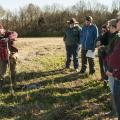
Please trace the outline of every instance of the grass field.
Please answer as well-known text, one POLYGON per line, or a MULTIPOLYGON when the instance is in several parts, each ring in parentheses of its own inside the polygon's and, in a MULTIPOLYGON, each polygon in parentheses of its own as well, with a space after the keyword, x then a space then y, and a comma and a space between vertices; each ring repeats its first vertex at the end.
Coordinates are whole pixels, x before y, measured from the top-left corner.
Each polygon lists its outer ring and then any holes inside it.
POLYGON ((17 86, 22 86, 18 88, 20 89, 15 89, 15 96, 11 96, 9 92, 9 85, 8 87, 9 81, 7 78, 6 82, 6 86, 0 94, 0 120, 106 120, 110 118, 106 116, 105 117, 105 113, 110 111, 111 107, 110 108, 110 104, 109 87, 106 93, 104 91, 102 82, 100 80, 100 75, 99 71, 98 60, 96 56, 96 74, 93 76, 82 76, 78 73, 75 72, 72 65, 69 71, 64 71, 65 55, 65 51, 64 44, 61 38, 18 38, 17 45, 19 49, 19 58, 17 68, 17 77, 16 75, 17 86))

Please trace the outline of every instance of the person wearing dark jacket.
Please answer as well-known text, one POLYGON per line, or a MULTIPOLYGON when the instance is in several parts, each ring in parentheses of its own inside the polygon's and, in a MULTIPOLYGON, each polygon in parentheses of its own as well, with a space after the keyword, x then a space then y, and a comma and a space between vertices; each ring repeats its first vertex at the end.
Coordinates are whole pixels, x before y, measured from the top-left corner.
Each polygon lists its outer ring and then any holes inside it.
POLYGON ((98 36, 98 40, 96 45, 98 48, 98 53, 99 61, 101 76, 101 80, 106 81, 108 78, 105 72, 104 67, 104 58, 106 54, 105 50, 109 42, 109 39, 110 33, 108 29, 106 24, 102 25, 101 33, 99 37, 98 36))
POLYGON ((73 56, 74 69, 78 72, 79 63, 78 60, 78 55, 80 44, 80 36, 81 28, 78 24, 78 23, 75 18, 71 18, 73 19, 69 19, 71 20, 66 22, 68 22, 68 25, 65 32, 64 37, 64 41, 66 49, 67 56, 66 65, 66 69, 69 69, 70 67, 70 65, 72 57, 73 56))
MULTIPOLYGON (((107 63, 107 70, 112 72, 112 69, 109 65, 109 57, 112 53, 116 45, 116 40, 117 42, 116 38, 118 37, 118 32, 116 24, 116 19, 111 19, 110 22, 110 27, 111 39, 109 45, 107 46, 106 53, 107 54, 105 58, 105 63, 107 61, 106 65, 107 63)), ((113 93, 114 80, 112 76, 111 78, 109 75, 110 88, 112 95, 113 93)))
POLYGON ((96 25, 94 24, 93 23, 93 18, 91 16, 87 16, 86 18, 85 16, 85 24, 82 29, 80 36, 80 37, 82 48, 81 52, 82 66, 80 73, 83 74, 86 72, 87 63, 87 59, 89 63, 89 74, 92 75, 95 73, 94 64, 94 55, 96 40, 98 36, 98 29, 96 25))
POLYGON ((117 30, 118 31, 114 33, 116 33, 114 37, 109 45, 108 49, 110 52, 110 54, 108 55, 106 60, 109 67, 109 69, 106 73, 109 77, 113 77, 114 84, 113 85, 113 94, 115 102, 116 108, 118 115, 118 120, 120 120, 120 31, 119 33, 120 29, 120 18, 118 18, 116 22, 117 30))

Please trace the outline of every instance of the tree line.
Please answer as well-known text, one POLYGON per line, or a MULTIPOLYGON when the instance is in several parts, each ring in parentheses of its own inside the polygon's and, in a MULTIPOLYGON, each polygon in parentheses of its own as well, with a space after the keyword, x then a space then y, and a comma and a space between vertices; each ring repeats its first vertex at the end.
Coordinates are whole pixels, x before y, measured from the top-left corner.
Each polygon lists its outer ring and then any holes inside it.
POLYGON ((1 5, 0 8, 0 12, 1 22, 6 30, 14 30, 18 32, 20 37, 32 37, 37 36, 35 37, 46 36, 62 36, 64 32, 66 25, 66 21, 70 19, 71 17, 75 17, 78 21, 81 26, 83 25, 85 16, 90 15, 94 18, 94 21, 98 27, 99 28, 100 28, 102 24, 103 24, 110 19, 115 18, 117 15, 120 9, 120 0, 113 0, 111 9, 109 11, 108 7, 103 4, 97 2, 92 0, 87 0, 89 1, 84 0, 80 0, 79 2, 74 5, 70 7, 66 8, 58 4, 54 4, 50 6, 46 6, 42 9, 41 10, 40 6, 30 3, 27 5, 21 8, 19 8, 19 11, 15 12, 9 10, 5 10, 1 5))

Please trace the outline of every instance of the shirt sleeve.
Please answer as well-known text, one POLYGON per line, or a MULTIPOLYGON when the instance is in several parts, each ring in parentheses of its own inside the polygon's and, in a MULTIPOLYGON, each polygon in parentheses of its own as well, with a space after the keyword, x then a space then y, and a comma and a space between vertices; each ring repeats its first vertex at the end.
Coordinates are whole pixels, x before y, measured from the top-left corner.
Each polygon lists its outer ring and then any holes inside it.
POLYGON ((120 67, 120 39, 118 43, 117 41, 117 44, 114 49, 112 53, 109 58, 109 63, 110 67, 112 67, 114 69, 119 69, 120 67))

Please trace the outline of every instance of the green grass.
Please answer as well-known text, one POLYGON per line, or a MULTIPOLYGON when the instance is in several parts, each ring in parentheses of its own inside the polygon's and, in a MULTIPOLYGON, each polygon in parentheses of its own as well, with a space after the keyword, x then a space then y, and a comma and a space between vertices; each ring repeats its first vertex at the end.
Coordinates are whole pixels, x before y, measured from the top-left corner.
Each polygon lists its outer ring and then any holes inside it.
MULTIPOLYGON (((82 76, 78 73, 74 72, 72 65, 70 71, 66 71, 64 70, 65 54, 64 52, 54 51, 52 55, 50 54, 45 54, 44 57, 38 54, 38 55, 29 60, 25 60, 25 64, 18 63, 18 65, 17 70, 18 70, 16 78, 18 87, 19 86, 25 85, 24 84, 29 86, 29 85, 34 83, 38 85, 39 86, 35 89, 31 89, 27 87, 25 88, 19 89, 15 89, 15 96, 11 96, 9 92, 9 87, 5 88, 0 94, 0 119, 7 120, 12 120, 10 119, 17 120, 85 120, 89 119, 92 120, 101 119, 105 118, 104 113, 110 111, 111 107, 110 108, 110 104, 109 87, 106 94, 105 92, 104 94, 103 84, 99 81, 100 77, 98 69, 98 63, 96 62, 97 65, 96 70, 97 70, 96 75, 90 77, 88 76, 82 76)), ((6 80, 6 84, 10 83, 6 80)))

